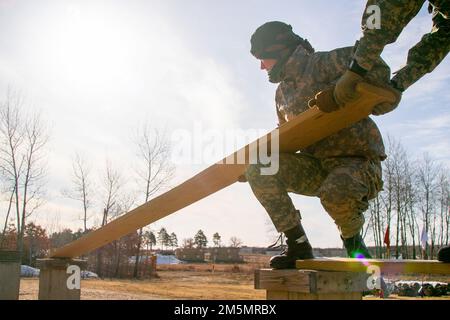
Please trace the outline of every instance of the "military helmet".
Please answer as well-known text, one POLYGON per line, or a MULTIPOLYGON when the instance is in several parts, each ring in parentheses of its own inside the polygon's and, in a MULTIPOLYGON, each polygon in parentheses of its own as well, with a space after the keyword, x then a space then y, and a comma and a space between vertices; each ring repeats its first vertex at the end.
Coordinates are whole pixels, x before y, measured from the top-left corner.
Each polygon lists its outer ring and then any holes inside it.
POLYGON ((269 72, 269 82, 276 83, 282 81, 283 74, 283 69, 289 58, 298 46, 302 46, 308 54, 313 53, 314 49, 306 39, 303 39, 297 35, 292 30, 292 26, 282 22, 276 21, 272 21, 264 24, 255 31, 251 38, 251 51, 252 55, 261 60, 266 59, 274 59, 278 61, 269 72))
POLYGON ((292 26, 280 21, 272 21, 264 24, 255 31, 251 38, 251 52, 257 59, 279 59, 285 49, 290 49, 292 52, 298 45, 302 44, 308 46, 307 50, 313 50, 309 43, 294 33, 292 29, 292 26), (279 45, 279 48, 272 51, 266 50, 275 45, 279 45))

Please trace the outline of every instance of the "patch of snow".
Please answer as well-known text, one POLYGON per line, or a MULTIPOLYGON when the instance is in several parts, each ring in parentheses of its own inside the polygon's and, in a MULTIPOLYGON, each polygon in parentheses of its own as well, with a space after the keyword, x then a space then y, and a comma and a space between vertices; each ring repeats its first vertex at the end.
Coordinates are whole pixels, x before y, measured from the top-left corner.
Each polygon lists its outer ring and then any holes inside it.
POLYGON ((34 268, 30 266, 25 265, 21 265, 21 269, 20 274, 21 277, 39 277, 40 271, 39 269, 34 268))

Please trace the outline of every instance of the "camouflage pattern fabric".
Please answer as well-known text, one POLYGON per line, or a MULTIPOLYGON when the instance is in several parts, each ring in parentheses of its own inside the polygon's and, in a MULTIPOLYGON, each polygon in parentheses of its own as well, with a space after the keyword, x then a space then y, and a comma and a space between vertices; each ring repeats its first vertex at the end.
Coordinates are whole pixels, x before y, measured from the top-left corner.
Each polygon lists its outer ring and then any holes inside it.
POLYGON ((289 154, 281 153, 279 170, 276 175, 260 175, 260 170, 263 165, 251 165, 246 172, 246 177, 255 195, 268 213, 278 232, 284 232, 292 228, 300 223, 300 217, 287 192, 291 192, 302 195, 319 197, 323 206, 339 228, 342 237, 350 238, 359 233, 364 224, 364 213, 368 207, 368 201, 374 198, 382 187, 381 162, 357 157, 351 158, 332 158, 320 160, 306 153, 289 154))
MULTIPOLYGON (((398 88, 405 90, 426 74, 433 71, 447 55, 450 49, 450 24, 449 15, 450 1, 446 0, 435 0, 430 2, 431 11, 433 12, 433 27, 431 32, 424 35, 420 42, 411 49, 408 54, 407 65, 397 72, 393 79, 396 83, 398 88)), ((410 0, 406 1, 390 0, 369 0, 366 6, 377 5, 381 8, 381 29, 369 29, 366 23, 369 15, 365 12, 362 19, 363 36, 360 40, 354 56, 360 66, 368 70, 372 68, 374 64, 386 45, 395 42, 403 29, 418 13, 426 0, 410 0)))
MULTIPOLYGON (((353 53, 353 47, 340 48, 329 52, 317 52, 310 54, 299 45, 285 65, 282 75, 283 80, 276 91, 276 108, 280 125, 308 109, 308 101, 314 98, 317 93, 335 84, 340 77, 347 69, 353 53)), ((354 156, 366 157, 383 160, 386 158, 384 146, 381 135, 376 125, 369 117, 349 127, 318 142, 303 151, 320 158, 354 156)), ((390 69, 379 57, 374 67, 366 77, 369 82, 385 86, 390 80, 390 69)))
MULTIPOLYGON (((261 164, 250 165, 246 173, 246 177, 255 195, 268 213, 279 232, 284 232, 298 225, 300 218, 287 192, 292 192, 303 195, 319 197, 323 206, 335 222, 344 238, 351 238, 360 231, 364 223, 363 213, 368 207, 368 202, 382 189, 381 163, 386 157, 381 135, 376 125, 369 117, 314 144, 297 154, 280 154, 279 172, 273 176, 261 175, 261 164)), ((277 89, 276 96, 276 109, 280 124, 290 120, 300 113, 308 109, 308 102, 318 92, 334 84, 345 71, 353 55, 353 47, 337 49, 329 52, 309 53, 300 45, 287 62, 282 73, 282 81, 277 89)), ((385 84, 389 82, 390 72, 389 68, 379 57, 376 64, 367 77, 373 82, 385 84)))

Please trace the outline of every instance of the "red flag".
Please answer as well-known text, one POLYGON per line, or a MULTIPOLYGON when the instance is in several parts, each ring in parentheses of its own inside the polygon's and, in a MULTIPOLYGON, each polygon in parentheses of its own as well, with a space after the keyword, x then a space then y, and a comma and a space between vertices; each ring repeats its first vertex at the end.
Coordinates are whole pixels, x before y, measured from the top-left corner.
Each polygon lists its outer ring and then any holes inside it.
POLYGON ((384 240, 384 245, 385 243, 388 249, 390 246, 390 227, 388 226, 385 233, 384 240))

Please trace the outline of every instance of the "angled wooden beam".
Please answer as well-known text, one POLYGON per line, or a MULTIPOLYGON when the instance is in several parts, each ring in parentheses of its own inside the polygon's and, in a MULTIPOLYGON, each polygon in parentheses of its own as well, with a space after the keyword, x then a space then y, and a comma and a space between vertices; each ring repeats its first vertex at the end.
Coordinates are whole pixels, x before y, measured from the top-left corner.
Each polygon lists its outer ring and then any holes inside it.
POLYGON ((94 231, 71 243, 51 253, 50 257, 60 257, 71 258, 76 257, 96 249, 188 206, 238 181, 239 177, 245 172, 248 164, 230 164, 235 163, 234 159, 239 159, 241 154, 245 154, 245 159, 249 160, 249 154, 257 149, 259 144, 270 146, 272 136, 279 135, 279 152, 296 152, 367 117, 371 112, 374 106, 382 102, 395 102, 395 97, 391 92, 362 82, 357 88, 361 95, 358 100, 342 109, 332 113, 323 113, 316 108, 310 109, 276 129, 267 135, 248 145, 219 162, 211 166, 185 182, 111 222, 99 229, 94 231))
POLYGON ((375 266, 379 267, 382 274, 415 274, 438 275, 450 275, 450 264, 437 261, 427 260, 394 260, 372 259, 361 259, 339 258, 319 258, 321 259, 302 260, 298 260, 296 264, 297 269, 304 270, 336 271, 349 272, 361 272, 366 273, 369 266, 375 266))

